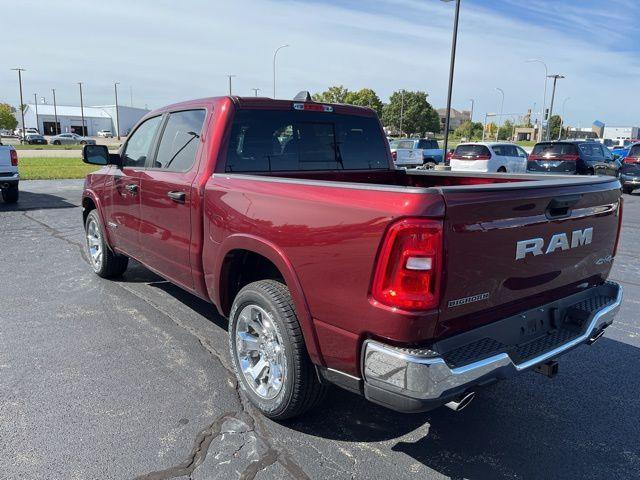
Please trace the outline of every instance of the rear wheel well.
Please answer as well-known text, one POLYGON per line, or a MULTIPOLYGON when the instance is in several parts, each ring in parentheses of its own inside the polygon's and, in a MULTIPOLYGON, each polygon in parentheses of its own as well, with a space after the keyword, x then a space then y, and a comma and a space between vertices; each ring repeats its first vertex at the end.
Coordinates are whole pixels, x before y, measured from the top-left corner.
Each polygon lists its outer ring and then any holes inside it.
POLYGON ((226 255, 222 265, 220 283, 220 295, 221 309, 225 316, 229 315, 234 300, 239 291, 245 286, 256 281, 269 279, 278 281, 286 284, 284 277, 276 265, 267 258, 254 252, 247 250, 232 250, 226 255))
POLYGON ((83 213, 83 224, 87 223, 86 222, 87 217, 92 210, 96 209, 96 206, 93 200, 89 197, 84 197, 82 201, 83 213))

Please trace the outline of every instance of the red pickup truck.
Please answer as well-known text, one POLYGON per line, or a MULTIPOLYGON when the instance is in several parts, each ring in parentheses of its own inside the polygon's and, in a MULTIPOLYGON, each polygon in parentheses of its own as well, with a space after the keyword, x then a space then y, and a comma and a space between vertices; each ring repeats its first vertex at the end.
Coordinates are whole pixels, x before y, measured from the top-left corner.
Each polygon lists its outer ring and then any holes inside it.
POLYGON ((153 111, 140 121, 116 155, 99 145, 84 146, 83 160, 104 167, 86 177, 82 201, 88 253, 94 271, 105 279, 122 275, 130 257, 195 295, 211 302, 229 321, 229 348, 241 389, 265 415, 279 420, 299 415, 320 401, 329 384, 336 384, 398 411, 423 411, 446 404, 456 411, 468 404, 477 390, 508 375, 530 369, 553 375, 557 368, 556 358, 580 344, 595 342, 611 322, 621 303, 622 287, 607 281, 618 242, 622 210, 620 183, 615 177, 508 174, 468 174, 443 171, 395 169, 381 125, 373 110, 354 106, 318 104, 304 94, 291 101, 256 98, 223 97, 194 100, 153 111))

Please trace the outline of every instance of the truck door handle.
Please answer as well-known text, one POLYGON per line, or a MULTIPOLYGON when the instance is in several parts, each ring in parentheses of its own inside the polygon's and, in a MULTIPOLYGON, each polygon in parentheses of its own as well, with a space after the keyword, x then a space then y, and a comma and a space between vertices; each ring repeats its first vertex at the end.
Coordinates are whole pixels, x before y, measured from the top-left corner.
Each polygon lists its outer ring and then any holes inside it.
POLYGON ((138 185, 136 184, 127 184, 125 187, 127 190, 134 194, 138 192, 138 185))
POLYGON ((169 191, 168 193, 167 191, 167 196, 173 201, 179 203, 185 203, 185 201, 186 193, 181 191, 169 191))

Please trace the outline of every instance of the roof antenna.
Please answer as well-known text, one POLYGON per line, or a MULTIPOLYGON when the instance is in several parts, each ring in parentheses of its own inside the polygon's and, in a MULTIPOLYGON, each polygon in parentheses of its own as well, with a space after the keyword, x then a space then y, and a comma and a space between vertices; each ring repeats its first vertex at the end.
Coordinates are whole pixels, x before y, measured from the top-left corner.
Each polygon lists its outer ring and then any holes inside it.
POLYGON ((311 94, 307 91, 301 91, 294 97, 293 101, 312 102, 312 98, 311 94))

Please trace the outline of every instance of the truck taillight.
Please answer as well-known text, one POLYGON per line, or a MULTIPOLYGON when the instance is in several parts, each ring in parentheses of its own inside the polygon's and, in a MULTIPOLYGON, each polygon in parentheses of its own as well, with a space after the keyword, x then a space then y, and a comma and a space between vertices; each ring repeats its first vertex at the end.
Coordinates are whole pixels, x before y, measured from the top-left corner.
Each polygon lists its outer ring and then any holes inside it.
POLYGON ((10 151, 10 155, 11 165, 14 166, 18 166, 18 158, 17 151, 13 149, 11 150, 10 151))
POLYGON ((621 196, 619 200, 618 215, 618 220, 616 238, 613 251, 612 256, 615 257, 617 250, 620 238, 622 222, 623 212, 623 204, 624 202, 622 197, 621 196))
POLYGON ((371 293, 374 300, 386 306, 412 311, 434 309, 439 304, 440 278, 442 269, 443 229, 442 221, 438 220, 417 218, 407 218, 392 224, 387 231, 382 243, 374 276, 371 293))

